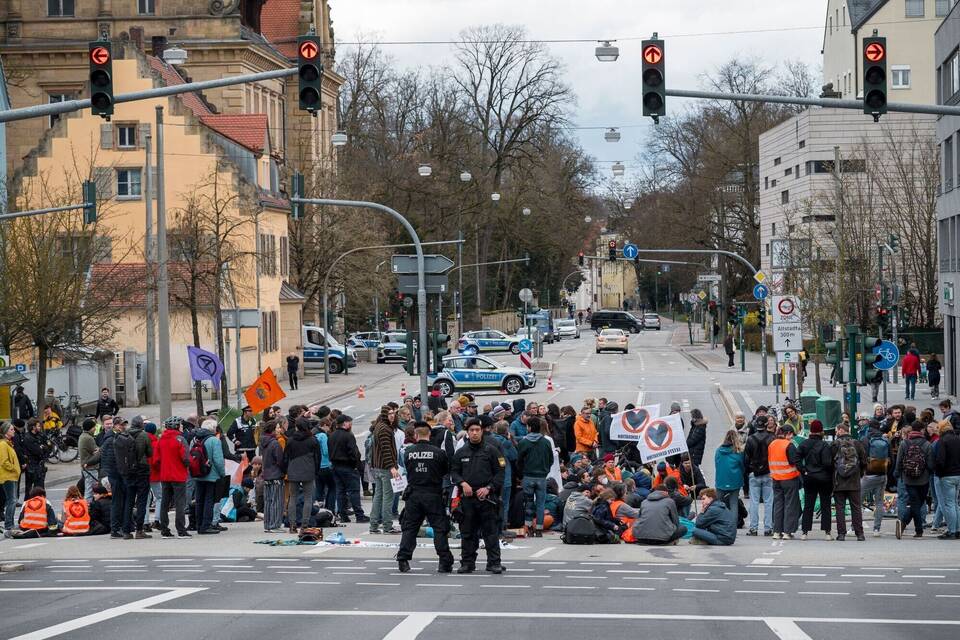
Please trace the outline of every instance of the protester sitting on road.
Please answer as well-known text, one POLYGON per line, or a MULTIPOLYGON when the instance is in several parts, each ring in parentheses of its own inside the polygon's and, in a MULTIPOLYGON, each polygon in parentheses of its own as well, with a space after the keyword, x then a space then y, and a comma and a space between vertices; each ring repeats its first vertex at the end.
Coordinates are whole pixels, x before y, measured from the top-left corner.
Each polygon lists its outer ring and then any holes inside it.
POLYGON ((88 503, 82 496, 77 486, 71 485, 68 489, 65 498, 61 518, 61 532, 67 536, 76 536, 87 535, 90 530, 90 515, 88 503))
POLYGON ((666 492, 676 505, 678 513, 681 517, 689 517, 690 509, 694 499, 689 495, 681 492, 679 484, 676 478, 671 476, 666 478, 662 484, 657 488, 666 492))
POLYGON ((622 471, 615 465, 615 457, 612 453, 608 453, 603 456, 603 472, 610 482, 622 482, 622 471))
POLYGON ((639 515, 633 525, 633 536, 636 543, 648 545, 662 545, 675 544, 686 533, 686 529, 680 525, 676 505, 666 492, 658 489, 651 492, 641 506, 639 515))
POLYGON ((19 527, 21 531, 20 536, 27 533, 31 533, 38 536, 53 536, 58 532, 59 522, 52 506, 46 498, 45 488, 37 486, 32 489, 28 498, 24 503, 18 518, 19 527))
POLYGON ((588 484, 581 484, 571 492, 564 505, 563 512, 563 522, 564 528, 572 520, 577 517, 590 517, 593 505, 593 488, 588 484))
POLYGON ((602 490, 594 501, 593 508, 591 512, 594 522, 599 529, 606 533, 609 542, 619 542, 619 536, 625 530, 625 525, 618 519, 614 515, 612 511, 611 506, 615 499, 615 493, 610 489, 606 488, 602 490))
POLYGON ((705 488, 700 495, 700 514, 697 519, 692 534, 691 544, 724 545, 731 545, 735 543, 737 528, 737 512, 729 510, 724 502, 717 499, 717 491, 712 488, 705 488))
POLYGON ((610 504, 610 509, 614 518, 623 524, 623 529, 620 535, 621 539, 625 542, 634 542, 633 531, 633 526, 636 519, 640 515, 639 509, 632 507, 625 502, 626 488, 623 483, 615 483, 610 487, 614 493, 614 499, 610 504))
POLYGON ((89 535, 101 535, 110 534, 112 501, 112 497, 109 491, 101 484, 96 484, 93 489, 93 494, 94 498, 90 505, 90 528, 89 535))
POLYGON ((698 497, 700 491, 708 486, 701 471, 699 464, 695 464, 688 454, 682 454, 679 469, 679 479, 681 486, 687 494, 694 498, 698 497))

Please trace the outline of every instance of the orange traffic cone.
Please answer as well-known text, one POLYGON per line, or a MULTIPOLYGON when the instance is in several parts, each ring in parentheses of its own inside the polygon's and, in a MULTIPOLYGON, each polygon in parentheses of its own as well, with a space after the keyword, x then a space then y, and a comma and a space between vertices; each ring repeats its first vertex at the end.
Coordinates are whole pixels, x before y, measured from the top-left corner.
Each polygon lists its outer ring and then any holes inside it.
POLYGON ((401 384, 400 396, 402 400, 403 399, 407 397, 407 392, 405 386, 405 384, 401 384))
POLYGON ((357 396, 358 399, 365 399, 365 387, 362 385, 358 387, 357 396))
POLYGON ((548 377, 546 390, 549 391, 554 391, 554 387, 552 381, 552 377, 548 377))

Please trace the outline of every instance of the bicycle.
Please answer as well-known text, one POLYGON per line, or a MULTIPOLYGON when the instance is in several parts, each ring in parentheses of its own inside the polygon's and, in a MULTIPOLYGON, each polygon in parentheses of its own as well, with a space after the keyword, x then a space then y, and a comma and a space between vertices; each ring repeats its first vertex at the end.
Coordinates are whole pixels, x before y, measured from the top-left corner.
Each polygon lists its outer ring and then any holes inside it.
POLYGON ((79 452, 76 439, 71 436, 63 434, 62 428, 54 430, 46 434, 50 446, 50 450, 47 455, 47 460, 49 463, 56 464, 60 462, 69 463, 77 459, 79 452))

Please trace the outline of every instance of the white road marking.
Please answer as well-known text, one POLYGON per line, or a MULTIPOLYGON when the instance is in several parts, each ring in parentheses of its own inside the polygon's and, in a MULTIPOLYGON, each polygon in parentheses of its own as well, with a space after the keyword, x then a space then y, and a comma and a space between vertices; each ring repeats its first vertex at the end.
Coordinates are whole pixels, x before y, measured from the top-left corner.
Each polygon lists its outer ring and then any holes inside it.
POLYGON ((774 562, 774 558, 755 558, 751 564, 756 565, 769 565, 774 562))
POLYGON ((219 570, 215 573, 222 574, 261 574, 263 571, 255 570, 219 570))
POLYGON ((590 565, 593 566, 620 566, 624 563, 620 562, 582 562, 578 564, 586 566, 590 565))
POLYGON ((417 583, 416 586, 419 587, 461 587, 464 585, 459 584, 437 583, 417 583))
POLYGON ((929 585, 950 586, 960 586, 960 582, 929 582, 929 585))
POLYGON ((434 621, 436 615, 427 613, 412 613, 406 617, 384 637, 384 640, 415 640, 422 631, 434 621))
POLYGON ((940 579, 944 579, 947 577, 944 575, 934 575, 925 574, 921 575, 905 575, 899 576, 905 578, 927 578, 940 579))
POLYGON ((841 574, 840 578, 841 577, 862 578, 883 578, 886 576, 883 574, 841 574))
POLYGON ((720 564, 698 563, 689 565, 692 567, 703 567, 726 568, 731 568, 737 565, 725 564, 720 564))
POLYGON ((867 593, 866 596, 891 597, 916 597, 916 594, 902 593, 867 593))
POLYGON ((943 571, 953 572, 960 571, 960 569, 954 568, 919 568, 918 571, 934 571, 938 572, 943 571))
POLYGON ((789 583, 789 580, 765 579, 744 579, 743 582, 748 583, 789 583))
POLYGON ((751 410, 755 410, 760 405, 755 402, 752 397, 748 392, 744 391, 740 391, 740 393, 743 398, 745 402, 747 407, 751 408, 751 410))
POLYGON ((648 570, 608 570, 607 573, 612 573, 633 574, 648 574, 651 572, 648 570))
POLYGON ((567 576, 567 579, 588 579, 601 580, 605 580, 608 578, 605 576, 581 576, 575 575, 573 576, 567 576))
POLYGON ((401 583, 392 583, 370 582, 357 582, 356 585, 361 586, 399 586, 401 583))
POLYGON ((774 594, 779 595, 786 593, 783 591, 776 591, 754 590, 735 590, 735 593, 750 594, 774 594))
POLYGON ((806 580, 805 583, 810 584, 852 584, 852 580, 806 580))
POLYGON ((655 588, 641 587, 608 587, 608 590, 619 590, 640 591, 655 591, 655 588))
POLYGON ((137 578, 139 579, 117 579, 116 582, 121 583, 119 582, 142 583, 150 583, 163 582, 163 580, 161 579, 137 578))
POLYGON ((831 596, 850 595, 850 592, 811 592, 799 591, 798 594, 801 595, 831 596))
POLYGON ((236 584, 282 584, 282 581, 264 580, 237 580, 233 582, 236 584))
POLYGON ((535 565, 562 565, 568 563, 565 561, 535 561, 528 564, 535 565))
POLYGON ((826 577, 827 574, 823 573, 781 573, 782 576, 787 577, 826 577))
POLYGON ((737 576, 765 576, 770 575, 766 572, 724 572, 724 575, 737 576))
POLYGON ((592 573, 594 571, 591 569, 579 569, 565 568, 563 569, 549 569, 548 572, 562 572, 566 573, 567 572, 588 573, 592 573))
POLYGON ((708 575, 711 573, 707 571, 699 572, 701 571, 667 571, 666 574, 681 575, 708 575))
MULTIPOLYGON (((139 600, 77 618, 58 624, 46 627, 33 632, 18 636, 11 640, 41 640, 67 634, 89 626, 95 625, 131 612, 140 611, 159 604, 194 594, 204 589, 183 587, 174 589, 139 600)), ((50 590, 101 590, 103 587, 66 587, 64 588, 53 588, 50 590)), ((151 590, 156 589, 151 587, 113 587, 117 590, 151 590)))
POLYGON ((713 593, 717 593, 720 591, 717 589, 704 589, 682 588, 673 588, 672 591, 677 592, 692 592, 713 593))
POLYGON ((801 629, 794 620, 783 618, 765 618, 763 621, 780 640, 811 640, 810 636, 801 629))
POLYGON ((480 585, 481 588, 531 588, 531 585, 480 585))
POLYGON ((816 570, 843 570, 847 567, 837 566, 802 566, 801 569, 816 570))
POLYGON ((941 598, 960 598, 960 595, 942 594, 937 594, 936 597, 941 598))
POLYGON ((340 582, 332 581, 297 581, 296 584, 322 585, 340 585, 340 582))
POLYGON ((103 582, 103 579, 59 579, 54 581, 57 583, 92 583, 103 582))
MULTIPOLYGON (((310 565, 269 565, 265 568, 270 569, 310 569, 313 567, 310 565)), ((354 566, 349 568, 355 568, 354 566)))
POLYGON ((568 586, 550 585, 546 585, 541 588, 548 589, 565 589, 569 590, 576 589, 584 589, 591 590, 597 588, 590 586, 568 586))
POLYGON ((207 578, 203 579, 179 579, 175 582, 199 583, 212 582, 217 583, 222 582, 218 579, 212 579, 207 578))
POLYGON ((540 550, 530 555, 531 558, 539 558, 556 549, 556 547, 547 547, 540 550))
POLYGON ((22 545, 11 547, 14 549, 20 550, 21 549, 25 549, 42 546, 48 543, 44 542, 38 542, 36 543, 30 543, 22 545))
POLYGON ((729 582, 729 579, 725 578, 685 578, 685 581, 713 582, 729 582))

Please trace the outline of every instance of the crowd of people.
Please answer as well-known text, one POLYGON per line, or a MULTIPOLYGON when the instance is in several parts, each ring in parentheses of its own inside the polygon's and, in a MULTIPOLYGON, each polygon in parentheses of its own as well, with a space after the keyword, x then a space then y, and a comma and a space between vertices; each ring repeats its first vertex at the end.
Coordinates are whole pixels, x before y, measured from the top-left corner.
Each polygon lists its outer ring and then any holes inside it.
MULTIPOLYGON (((500 573, 499 542, 517 535, 540 537, 553 530, 568 544, 631 543, 664 546, 688 538, 691 544, 731 545, 742 527, 749 536, 807 540, 817 522, 826 539, 846 539, 848 517, 856 540, 865 540, 863 511, 873 513, 873 536, 880 536, 883 516, 895 517, 898 539, 912 522, 915 538, 932 529, 940 539, 959 539, 960 418, 947 399, 939 402, 939 412, 902 405, 876 405, 872 414, 847 417, 828 429, 788 405, 780 419, 760 406, 749 420, 739 413, 714 453, 715 476, 709 484, 700 470, 707 445, 707 419, 694 408, 685 427, 686 454, 645 462, 635 446, 611 438, 613 416, 635 407, 601 399, 586 399, 580 408, 519 400, 483 404, 467 393, 448 402, 435 389, 424 404, 419 397, 383 405, 364 435, 356 436, 351 416, 325 406, 292 405, 286 413, 273 406, 257 417, 247 406, 234 421, 222 424, 215 415, 172 418, 159 425, 138 416, 127 418, 107 413, 84 420, 79 440, 80 476, 57 511, 47 498, 39 459, 43 458, 43 423, 38 417, 4 424, 0 441, 0 484, 3 488, 4 533, 7 537, 102 534, 118 539, 181 538, 225 532, 224 522, 260 521, 264 532, 302 535, 309 529, 354 521, 366 524, 370 535, 401 535, 398 562, 406 569, 425 519, 431 527, 442 571, 453 570, 447 535, 462 537, 461 571, 474 571, 480 538, 485 540, 488 570, 500 573), (363 495, 371 498, 369 512, 364 511, 363 495)), ((669 412, 682 412, 675 402, 669 412)))

